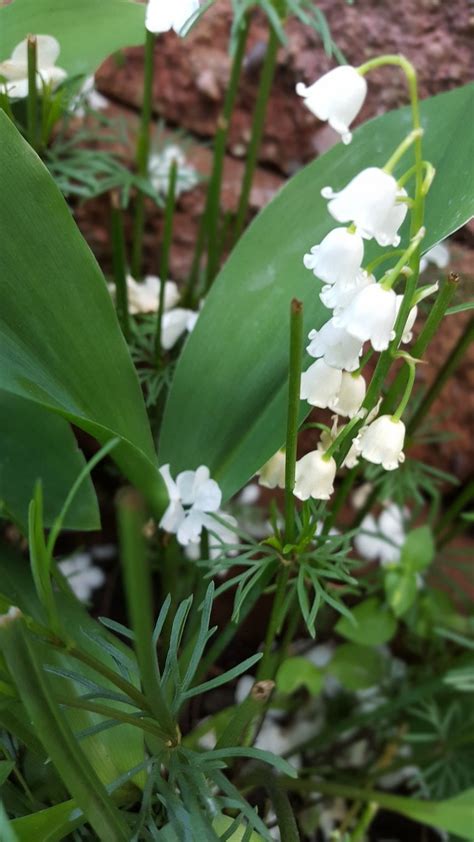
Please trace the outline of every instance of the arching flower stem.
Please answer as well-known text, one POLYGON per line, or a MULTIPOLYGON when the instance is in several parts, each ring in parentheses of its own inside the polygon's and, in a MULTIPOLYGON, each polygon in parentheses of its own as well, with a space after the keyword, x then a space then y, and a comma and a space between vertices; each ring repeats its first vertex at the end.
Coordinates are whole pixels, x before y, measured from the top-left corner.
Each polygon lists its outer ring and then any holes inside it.
MULTIPOLYGON (((422 227, 412 239, 407 249, 405 250, 397 263, 381 282, 382 287, 386 290, 391 289, 402 271, 405 265, 410 262, 410 258, 417 249, 425 233, 424 227, 422 227)), ((412 297, 411 295, 408 305, 408 310, 410 309, 412 297)))
POLYGON ((420 127, 419 129, 414 129, 399 145, 395 150, 383 168, 384 172, 389 174, 393 174, 393 170, 409 148, 423 135, 423 131, 420 127))
POLYGON ((407 406, 413 389, 416 371, 416 364, 413 358, 402 352, 398 356, 403 359, 408 367, 408 378, 403 395, 399 404, 392 416, 392 419, 398 421, 400 420, 407 406))

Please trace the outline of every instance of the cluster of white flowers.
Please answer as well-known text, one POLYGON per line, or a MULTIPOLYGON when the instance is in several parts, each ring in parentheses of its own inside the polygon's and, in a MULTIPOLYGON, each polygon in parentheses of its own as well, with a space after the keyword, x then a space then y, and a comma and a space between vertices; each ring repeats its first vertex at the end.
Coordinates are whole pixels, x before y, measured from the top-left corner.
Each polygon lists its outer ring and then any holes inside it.
MULTIPOLYGON (((175 282, 169 280, 165 282, 164 297, 164 309, 161 328, 161 347, 165 350, 170 350, 185 332, 191 332, 194 328, 200 312, 177 306, 180 296, 178 288, 175 282)), ((129 274, 127 278, 128 309, 132 315, 153 313, 158 311, 161 284, 161 280, 156 276, 146 276, 142 282, 138 282, 129 274)), ((112 296, 115 297, 115 284, 109 284, 108 288, 112 296)))
MULTIPOLYGON (((56 65, 60 52, 60 46, 56 38, 50 35, 39 34, 35 36, 36 40, 37 88, 40 93, 45 85, 55 89, 67 76, 66 71, 56 65)), ((27 97, 28 93, 28 39, 24 39, 14 49, 10 58, 0 63, 0 76, 5 79, 5 83, 0 82, 0 90, 3 88, 9 96, 15 99, 21 99, 27 97)))
POLYGON ((355 548, 362 557, 369 560, 379 560, 382 566, 389 566, 399 562, 402 548, 406 539, 406 530, 405 525, 409 515, 409 510, 405 507, 400 507, 396 503, 388 501, 378 518, 369 513, 362 519, 361 530, 354 540, 355 548))
MULTIPOLYGON (((360 372, 360 360, 366 341, 377 352, 385 351, 395 335, 394 328, 403 299, 392 288, 395 278, 388 273, 379 281, 363 268, 364 241, 373 239, 382 247, 400 245, 399 231, 408 211, 408 194, 389 171, 376 167, 369 167, 360 172, 338 191, 326 186, 321 192, 328 201, 328 212, 342 226, 332 230, 303 257, 304 265, 324 284, 319 298, 333 314, 320 330, 311 330, 307 350, 316 361, 302 374, 300 398, 317 408, 329 408, 339 416, 364 418, 362 406, 366 392, 366 383, 360 372)), ((343 66, 329 72, 309 88, 299 84, 296 91, 305 98, 305 103, 316 116, 325 120, 340 133, 345 144, 351 141, 349 126, 363 104, 367 89, 367 82, 355 67, 343 66)), ((404 460, 405 426, 399 418, 387 415, 376 417, 378 409, 365 418, 365 424, 354 441, 344 464, 350 467, 356 464, 359 456, 392 471, 404 460)), ((297 462, 294 494, 300 499, 328 499, 332 492, 336 468, 335 460, 320 443, 317 450, 307 454, 297 462)), ((402 341, 410 341, 417 310, 412 306, 405 326, 402 341)), ((425 232, 422 228, 411 245, 416 246, 425 232)), ((337 434, 337 423, 329 440, 330 445, 337 434)))
POLYGON ((88 602, 95 590, 103 586, 105 582, 105 576, 104 572, 101 568, 94 565, 91 555, 87 552, 79 552, 59 562, 58 566, 61 573, 65 576, 71 589, 77 598, 82 602, 88 602))
POLYGON ((170 173, 173 162, 176 162, 176 177, 175 196, 178 196, 185 192, 193 189, 199 182, 199 176, 196 170, 188 161, 182 149, 177 144, 169 144, 160 151, 152 153, 149 159, 149 174, 150 180, 155 190, 161 195, 166 196, 169 189, 170 173))

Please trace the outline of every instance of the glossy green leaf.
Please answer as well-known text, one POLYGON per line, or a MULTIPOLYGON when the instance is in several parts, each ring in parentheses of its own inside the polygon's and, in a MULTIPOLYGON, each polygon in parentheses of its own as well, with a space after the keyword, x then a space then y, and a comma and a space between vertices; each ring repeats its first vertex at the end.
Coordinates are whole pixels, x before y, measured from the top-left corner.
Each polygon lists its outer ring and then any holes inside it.
POLYGON ((418 528, 408 533, 402 549, 400 563, 405 571, 415 573, 424 571, 432 562, 435 554, 435 546, 433 536, 430 528, 426 525, 418 528))
POLYGON ((301 687, 305 687, 313 695, 317 695, 322 690, 324 682, 324 676, 321 670, 316 667, 311 661, 302 656, 287 657, 279 668, 276 677, 276 684, 279 691, 286 694, 291 694, 301 687))
MULTIPOLYGON (((144 758, 143 733, 138 729, 121 723, 113 728, 85 738, 83 745, 89 760, 103 783, 111 783, 125 772, 139 764, 144 758)), ((133 652, 118 639, 90 617, 84 607, 74 598, 62 593, 56 595, 59 614, 72 639, 86 652, 101 660, 106 666, 117 671, 117 663, 108 650, 111 643, 117 653, 126 659, 131 675, 130 680, 138 687, 138 677, 133 652)), ((38 621, 44 622, 43 612, 35 592, 27 563, 6 548, 0 548, 0 613, 4 613, 10 605, 18 606, 23 612, 38 621)), ((45 663, 60 670, 71 671, 110 690, 116 690, 115 686, 89 667, 63 653, 37 641, 45 663)), ((66 708, 65 715, 74 733, 80 732, 102 721, 104 717, 82 710, 66 708)), ((63 678, 52 678, 59 694, 76 696, 84 693, 84 687, 79 681, 63 678)), ((22 708, 16 704, 15 713, 21 720, 23 714, 25 728, 29 726, 29 722, 22 708)), ((107 700, 107 705, 130 712, 130 706, 123 707, 119 702, 107 700)), ((141 778, 136 778, 135 782, 140 784, 141 778)), ((0 724, 3 714, 0 710, 0 724)))
POLYGON ((0 388, 50 409, 91 434, 103 444, 116 434, 122 441, 111 454, 129 480, 141 489, 158 510, 168 498, 158 471, 150 428, 138 380, 102 274, 91 252, 77 229, 67 205, 46 169, 4 113, 0 111, 0 170, 2 177, 0 208, 0 229, 2 233, 2 272, 0 280, 0 388))
POLYGON ((356 606, 351 612, 354 619, 355 624, 346 617, 342 616, 337 623, 335 628, 338 633, 349 640, 363 645, 372 646, 384 644, 392 638, 396 630, 396 621, 389 609, 376 598, 369 598, 356 606))
POLYGON ((380 682, 384 673, 384 666, 382 657, 378 651, 368 647, 350 643, 340 645, 337 649, 327 668, 328 672, 339 680, 346 689, 353 692, 371 687, 380 682))
POLYGON ((143 5, 125 0, 40 0, 15 0, 0 10, 0 62, 9 57, 14 47, 30 33, 54 35, 60 45, 60 54, 57 65, 73 75, 93 73, 104 59, 112 53, 122 48, 143 43, 145 35, 143 5))
MULTIPOLYGON (((44 524, 50 527, 58 514, 71 487, 85 465, 85 460, 78 446, 69 424, 60 417, 45 410, 37 404, 4 391, 0 391, 0 500, 6 513, 25 530, 28 517, 28 508, 37 479, 42 481, 44 501, 44 524)), ((94 530, 100 528, 100 517, 92 480, 88 477, 81 486, 66 516, 64 526, 71 529, 94 530)))
MULTIPOLYGON (((317 296, 318 284, 303 266, 303 254, 336 226, 319 191, 327 184, 338 190, 365 166, 383 165, 399 142, 412 128, 408 108, 371 120, 356 131, 351 146, 339 144, 294 176, 250 226, 227 261, 211 291, 198 322, 185 347, 178 365, 165 414, 160 449, 161 461, 171 463, 172 474, 205 463, 222 487, 226 498, 239 489, 284 442, 285 432, 290 299, 295 296, 305 303, 305 331, 322 326, 329 315, 317 296)), ((474 106, 474 85, 432 98, 422 103, 424 157, 432 162, 438 171, 427 201, 425 251, 463 224, 474 212, 474 199, 469 185, 473 123, 466 121, 466 115, 474 106)), ((382 251, 371 242, 366 249, 367 261, 382 251)), ((413 159, 408 155, 402 167, 409 167, 413 159)))
POLYGON ((14 820, 10 824, 19 842, 30 842, 34 840, 38 842, 59 842, 85 822, 82 812, 75 806, 73 799, 62 803, 14 820))

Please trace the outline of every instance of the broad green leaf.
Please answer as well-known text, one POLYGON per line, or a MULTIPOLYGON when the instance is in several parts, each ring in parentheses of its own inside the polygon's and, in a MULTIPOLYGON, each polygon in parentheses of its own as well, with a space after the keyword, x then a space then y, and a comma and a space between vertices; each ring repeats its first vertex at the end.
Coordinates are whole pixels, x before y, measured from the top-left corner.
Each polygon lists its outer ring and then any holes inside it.
POLYGON ((341 784, 340 795, 349 799, 378 804, 381 808, 398 813, 419 822, 456 835, 462 839, 472 842, 474 835, 474 788, 466 790, 451 798, 437 802, 393 795, 378 791, 348 786, 341 784))
POLYGON ((276 683, 278 690, 283 693, 290 694, 301 687, 306 687, 309 692, 313 695, 319 694, 323 688, 324 678, 322 671, 306 658, 301 656, 287 657, 278 670, 276 677, 276 683))
POLYGON ((412 573, 421 572, 427 568, 433 560, 435 552, 435 547, 432 533, 429 526, 423 526, 409 532, 402 549, 400 563, 404 570, 412 573))
POLYGON ((338 633, 349 640, 363 645, 372 646, 383 644, 389 641, 395 633, 397 624, 395 619, 388 608, 384 606, 379 600, 373 597, 364 601, 351 610, 355 625, 346 617, 341 617, 335 627, 338 633))
MULTIPOLYGON (((202 314, 182 353, 166 408, 160 447, 161 461, 171 463, 171 474, 206 463, 227 497, 239 489, 283 443, 285 435, 290 299, 295 296, 305 303, 305 332, 321 326, 330 316, 318 298, 319 284, 303 265, 303 255, 336 226, 319 191, 327 184, 338 190, 365 166, 383 165, 399 142, 411 129, 409 108, 373 119, 356 131, 349 147, 340 143, 294 176, 250 226, 229 257, 207 299, 202 314)), ((425 251, 462 225, 474 212, 474 200, 470 186, 473 123, 466 122, 466 115, 474 106, 474 84, 422 102, 424 157, 435 165, 437 174, 427 200, 425 251)), ((370 242, 366 249, 366 261, 383 251, 370 242)), ((412 166, 412 158, 408 154, 401 168, 412 166)), ((302 419, 307 410, 302 406, 302 419)))
MULTIPOLYGON (((130 667, 130 680, 138 687, 138 677, 133 652, 88 615, 87 611, 76 599, 65 594, 56 594, 59 614, 70 636, 83 650, 99 659, 108 667, 118 671, 116 660, 108 650, 112 643, 117 655, 125 658, 130 667)), ((138 765, 144 758, 143 734, 139 729, 120 723, 115 727, 87 737, 83 743, 90 762, 103 782, 110 783, 128 770, 138 765)), ((0 613, 4 613, 10 605, 16 605, 26 614, 38 621, 44 622, 43 610, 39 604, 28 568, 25 561, 3 546, 0 550, 0 613)), ((40 647, 44 663, 58 669, 73 672, 110 690, 116 690, 115 686, 89 667, 61 652, 53 649, 45 644, 40 647)), ((64 713, 74 733, 84 730, 104 720, 102 716, 81 710, 66 708, 64 713)), ((61 695, 77 696, 86 692, 83 684, 76 680, 52 676, 51 681, 61 695)), ((14 712, 26 728, 30 726, 21 706, 16 704, 14 712)), ((130 706, 123 707, 119 702, 106 700, 106 704, 130 712, 130 706)), ((141 784, 142 778, 134 778, 135 783, 141 784)), ((0 724, 2 721, 2 713, 0 709, 0 724)))
POLYGON ((337 649, 327 668, 328 672, 337 678, 346 690, 353 691, 365 689, 371 687, 380 682, 384 674, 384 665, 382 657, 379 652, 366 646, 349 643, 340 645, 337 649))
POLYGON ((415 573, 408 571, 394 569, 386 571, 384 581, 385 590, 388 602, 396 617, 400 617, 404 615, 412 605, 415 599, 417 591, 417 577, 415 573))
POLYGON ((10 56, 14 47, 31 33, 52 35, 58 40, 61 50, 57 65, 72 75, 93 73, 104 59, 112 53, 122 48, 143 43, 145 35, 143 5, 126 0, 44 0, 15 0, 0 10, 0 62, 10 56))
MULTIPOLYGON (((0 500, 9 516, 25 529, 28 517, 28 506, 33 494, 35 484, 38 479, 42 480, 44 503, 44 524, 50 526, 58 515, 71 487, 85 465, 85 460, 68 423, 60 417, 45 410, 37 404, 4 391, 0 391, 0 500)), ((71 529, 92 530, 100 528, 100 517, 92 480, 88 476, 81 486, 66 517, 64 526, 71 529)))
POLYGON ((158 471, 150 428, 138 380, 102 274, 91 252, 76 227, 69 209, 47 170, 4 113, 0 111, 0 171, 3 177, 0 207, 0 228, 2 232, 2 272, 0 282, 0 388, 30 400, 58 414, 93 435, 103 444, 116 434, 121 440, 112 455, 126 476, 141 489, 158 510, 164 504, 166 493, 158 471))
POLYGON ((19 842, 30 842, 34 840, 38 842, 59 842, 74 831, 78 827, 84 823, 85 819, 73 800, 67 801, 11 821, 11 827, 14 831, 19 842))

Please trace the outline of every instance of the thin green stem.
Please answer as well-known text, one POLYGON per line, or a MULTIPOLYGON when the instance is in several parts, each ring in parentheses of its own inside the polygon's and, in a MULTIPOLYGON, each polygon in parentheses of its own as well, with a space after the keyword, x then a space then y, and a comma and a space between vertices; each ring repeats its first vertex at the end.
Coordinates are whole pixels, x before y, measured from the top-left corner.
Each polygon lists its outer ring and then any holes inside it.
POLYGON ((373 802, 369 802, 365 807, 353 832, 350 837, 350 842, 362 842, 369 827, 376 815, 379 809, 377 804, 373 802))
POLYGON ((275 670, 271 665, 273 644, 275 639, 278 634, 284 619, 284 614, 286 590, 290 573, 290 564, 285 564, 281 568, 278 574, 277 583, 270 619, 268 624, 264 643, 263 656, 259 663, 256 678, 257 682, 266 679, 273 679, 275 670))
POLYGON ((294 298, 291 303, 290 318, 290 342, 288 388, 288 401, 285 462, 285 537, 286 543, 294 543, 295 537, 295 504, 294 492, 296 465, 300 399, 300 391, 302 360, 303 330, 303 304, 294 298))
POLYGON ((208 247, 208 255, 206 271, 206 285, 208 289, 217 272, 220 254, 218 231, 220 203, 225 154, 227 145, 230 123, 235 105, 249 30, 249 16, 246 14, 239 33, 235 53, 233 57, 231 71, 221 114, 218 119, 217 129, 215 137, 212 172, 209 180, 204 215, 202 221, 203 228, 206 232, 206 236, 208 247))
POLYGON ((338 434, 325 453, 325 458, 329 459, 337 452, 341 445, 347 437, 354 429, 360 422, 359 417, 355 416, 345 425, 339 434, 338 434))
POLYGON ((153 625, 152 586, 144 530, 146 519, 143 503, 137 492, 132 489, 126 489, 120 493, 117 503, 121 561, 123 569, 129 619, 134 635, 134 644, 144 692, 150 707, 161 728, 173 742, 177 736, 177 729, 167 705, 160 681, 156 652, 153 645, 153 625))
POLYGON ((157 317, 157 324, 155 338, 155 353, 157 361, 160 361, 162 354, 162 341, 161 341, 165 294, 165 286, 169 271, 169 264, 170 254, 173 232, 173 224, 175 207, 177 174, 177 161, 174 159, 171 164, 169 175, 169 181, 166 201, 162 248, 160 266, 160 287, 157 317))
POLYGON ((392 420, 399 421, 404 413, 412 392, 415 380, 416 372, 416 365, 414 361, 404 357, 404 360, 408 368, 408 372, 409 372, 407 381, 403 395, 399 404, 392 416, 392 420))
POLYGON ((471 318, 445 362, 423 399, 419 407, 410 420, 408 427, 408 431, 411 435, 426 416, 434 402, 457 367, 461 361, 474 338, 474 318, 471 318))
POLYGON ((35 35, 28 35, 27 42, 27 62, 28 84, 27 109, 27 126, 28 140, 32 148, 36 151, 38 140, 38 105, 37 82, 37 40, 35 35))
POLYGON ((422 227, 415 235, 407 248, 403 253, 396 264, 386 275, 380 282, 383 289, 390 290, 402 271, 404 267, 418 248, 421 241, 425 233, 425 229, 422 227))
POLYGON ((262 139, 268 102, 275 71, 277 55, 279 44, 279 38, 275 30, 271 28, 264 62, 261 74, 260 81, 251 129, 251 136, 247 152, 246 162, 237 212, 234 231, 234 241, 238 240, 243 229, 247 217, 252 183, 262 139))
POLYGON ((383 253, 369 263, 365 268, 368 275, 371 275, 378 266, 387 261, 404 253, 402 249, 394 249, 383 253))
POLYGON ((124 231, 123 216, 118 193, 115 192, 111 194, 111 223, 110 228, 111 234, 112 256, 116 298, 116 307, 118 319, 125 339, 128 341, 130 337, 130 320, 128 308, 127 269, 126 251, 124 231))
POLYGON ((412 131, 399 145, 383 168, 386 173, 391 174, 398 163, 411 146, 422 136, 423 130, 420 128, 412 131))
MULTIPOLYGON (((147 30, 145 42, 143 100, 140 125, 137 141, 136 156, 136 166, 137 174, 142 178, 147 178, 150 146, 150 134, 152 115, 153 81, 154 67, 154 55, 155 35, 147 30)), ((143 238, 145 222, 145 194, 139 189, 135 201, 131 271, 136 280, 142 276, 143 238)))

